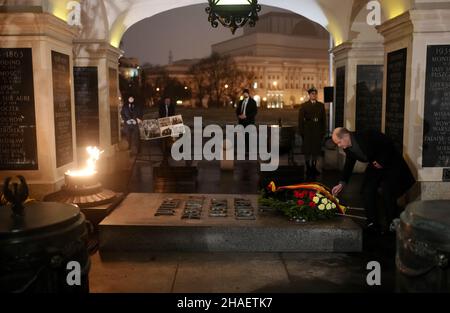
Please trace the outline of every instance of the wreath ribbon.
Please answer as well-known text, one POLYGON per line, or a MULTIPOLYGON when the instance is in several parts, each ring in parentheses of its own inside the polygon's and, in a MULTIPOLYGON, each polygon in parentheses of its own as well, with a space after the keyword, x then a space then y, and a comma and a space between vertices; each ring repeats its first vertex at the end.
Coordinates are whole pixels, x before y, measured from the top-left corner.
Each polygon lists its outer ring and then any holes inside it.
POLYGON ((339 200, 334 196, 332 194, 327 187, 319 183, 305 183, 294 185, 277 187, 273 181, 268 185, 268 189, 272 192, 276 192, 286 190, 293 190, 302 189, 316 192, 321 194, 333 203, 335 204, 341 214, 346 214, 347 208, 339 203, 339 200))

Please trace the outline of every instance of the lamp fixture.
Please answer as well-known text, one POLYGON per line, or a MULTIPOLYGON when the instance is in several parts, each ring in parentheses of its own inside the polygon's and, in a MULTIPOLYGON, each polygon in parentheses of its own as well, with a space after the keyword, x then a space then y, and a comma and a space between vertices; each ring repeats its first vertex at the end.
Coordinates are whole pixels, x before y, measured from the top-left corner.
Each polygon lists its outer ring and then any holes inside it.
POLYGON ((209 5, 206 9, 206 13, 209 15, 208 20, 213 28, 217 28, 220 22, 223 26, 231 29, 232 34, 235 34, 236 29, 244 26, 248 23, 252 27, 256 26, 256 21, 258 21, 258 14, 261 10, 261 5, 259 5, 257 0, 208 0, 209 5))

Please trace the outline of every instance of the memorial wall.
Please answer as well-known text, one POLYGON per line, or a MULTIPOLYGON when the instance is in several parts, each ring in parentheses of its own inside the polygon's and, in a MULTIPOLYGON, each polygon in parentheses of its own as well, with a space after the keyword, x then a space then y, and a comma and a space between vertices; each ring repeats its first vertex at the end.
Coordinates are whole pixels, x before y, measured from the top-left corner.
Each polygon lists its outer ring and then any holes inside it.
POLYGON ((0 170, 38 170, 36 126, 35 108, 33 75, 32 52, 32 48, 0 48, 0 170))

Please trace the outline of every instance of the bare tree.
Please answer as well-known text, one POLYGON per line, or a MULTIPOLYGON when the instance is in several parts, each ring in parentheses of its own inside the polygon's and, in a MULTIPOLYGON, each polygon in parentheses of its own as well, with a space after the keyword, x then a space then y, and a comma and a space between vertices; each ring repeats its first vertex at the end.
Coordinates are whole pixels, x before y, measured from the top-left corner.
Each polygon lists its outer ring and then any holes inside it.
POLYGON ((210 56, 201 60, 190 68, 190 73, 193 77, 194 85, 198 99, 201 101, 205 95, 210 95, 210 100, 212 105, 219 106, 229 98, 234 102, 243 87, 248 87, 253 77, 253 73, 247 72, 239 69, 235 61, 230 56, 222 56, 216 53, 215 53, 210 56))

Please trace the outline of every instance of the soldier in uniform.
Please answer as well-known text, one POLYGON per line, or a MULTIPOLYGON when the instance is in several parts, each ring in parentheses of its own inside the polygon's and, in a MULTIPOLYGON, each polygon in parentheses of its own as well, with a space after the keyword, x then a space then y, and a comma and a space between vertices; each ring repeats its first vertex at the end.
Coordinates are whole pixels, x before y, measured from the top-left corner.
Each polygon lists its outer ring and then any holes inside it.
POLYGON ((317 162, 321 154, 322 141, 326 132, 326 116, 325 105, 317 100, 317 89, 313 87, 308 90, 309 100, 300 106, 299 113, 298 130, 303 140, 303 152, 305 156, 306 172, 307 179, 315 179, 320 173, 317 169, 317 162))

